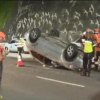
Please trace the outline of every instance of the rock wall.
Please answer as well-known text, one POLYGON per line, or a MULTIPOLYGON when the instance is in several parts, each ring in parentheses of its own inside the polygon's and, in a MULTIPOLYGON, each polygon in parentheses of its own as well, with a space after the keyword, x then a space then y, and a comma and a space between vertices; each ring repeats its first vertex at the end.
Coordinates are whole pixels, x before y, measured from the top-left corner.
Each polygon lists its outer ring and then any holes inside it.
POLYGON ((96 28, 100 28, 100 2, 95 0, 94 2, 94 0, 88 1, 90 0, 78 1, 73 0, 67 1, 64 0, 60 1, 55 0, 47 1, 48 0, 34 1, 28 0, 26 1, 22 0, 18 0, 13 10, 13 12, 9 19, 6 21, 5 25, 2 30, 6 33, 6 38, 9 39, 10 39, 12 35, 20 35, 22 36, 31 29, 37 27, 41 29, 42 33, 48 34, 52 28, 53 28, 57 29, 60 33, 59 39, 60 38, 65 41, 70 42, 71 42, 77 39, 82 32, 89 28, 93 31, 95 27, 96 28))

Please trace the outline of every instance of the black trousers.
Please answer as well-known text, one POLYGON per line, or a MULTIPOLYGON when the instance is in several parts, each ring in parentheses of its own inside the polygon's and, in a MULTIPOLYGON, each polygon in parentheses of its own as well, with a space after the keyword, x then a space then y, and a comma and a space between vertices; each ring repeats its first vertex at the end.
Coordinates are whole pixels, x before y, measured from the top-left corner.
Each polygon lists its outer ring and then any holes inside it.
POLYGON ((89 72, 90 74, 91 70, 91 66, 93 54, 93 52, 91 53, 84 53, 83 58, 83 67, 84 73, 89 72))
POLYGON ((1 85, 2 77, 3 67, 3 63, 1 61, 0 66, 0 95, 1 93, 1 85))
POLYGON ((18 48, 18 52, 21 56, 21 60, 22 58, 22 54, 21 54, 23 50, 23 47, 18 47, 17 50, 18 48))
POLYGON ((22 53, 23 49, 23 47, 18 47, 17 49, 20 54, 22 53))

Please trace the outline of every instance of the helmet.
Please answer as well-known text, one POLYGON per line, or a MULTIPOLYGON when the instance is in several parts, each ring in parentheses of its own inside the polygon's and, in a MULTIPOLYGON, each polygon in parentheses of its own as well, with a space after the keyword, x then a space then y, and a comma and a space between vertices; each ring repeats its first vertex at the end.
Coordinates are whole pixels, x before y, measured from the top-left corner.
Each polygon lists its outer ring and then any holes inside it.
POLYGON ((95 35, 96 34, 100 31, 99 30, 97 27, 94 31, 95 35))
POLYGON ((5 34, 4 33, 0 31, 0 35, 3 39, 3 41, 7 40, 5 38, 5 34))
POLYGON ((91 31, 88 29, 85 31, 88 33, 91 31))

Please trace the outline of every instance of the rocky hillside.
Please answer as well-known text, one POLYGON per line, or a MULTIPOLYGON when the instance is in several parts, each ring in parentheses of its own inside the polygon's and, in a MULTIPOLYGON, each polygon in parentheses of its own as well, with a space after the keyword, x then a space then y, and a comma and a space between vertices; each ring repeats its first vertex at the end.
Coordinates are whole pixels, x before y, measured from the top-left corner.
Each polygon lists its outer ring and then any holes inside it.
POLYGON ((18 0, 14 9, 13 10, 12 16, 8 19, 3 29, 3 30, 6 34, 6 38, 10 38, 10 35, 19 35, 24 36, 25 33, 31 29, 37 27, 41 29, 42 33, 43 33, 47 34, 51 32, 51 29, 57 29, 59 32, 60 33, 59 38, 60 38, 65 41, 70 42, 71 42, 78 38, 80 34, 88 28, 90 28, 93 32, 94 28, 100 28, 100 2, 95 0, 90 0, 92 1, 87 0, 81 1, 72 0, 68 1, 63 0, 59 1, 55 0, 47 1, 48 0, 34 1, 28 0, 26 1, 22 0, 18 0))

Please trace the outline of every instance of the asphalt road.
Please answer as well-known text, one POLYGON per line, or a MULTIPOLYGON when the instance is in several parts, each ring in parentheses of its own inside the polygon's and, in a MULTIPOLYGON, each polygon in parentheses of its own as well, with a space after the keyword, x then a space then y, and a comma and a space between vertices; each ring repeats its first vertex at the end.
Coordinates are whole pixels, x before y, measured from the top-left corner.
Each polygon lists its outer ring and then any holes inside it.
POLYGON ((81 77, 79 74, 79 73, 68 70, 64 68, 60 68, 56 69, 52 68, 45 68, 40 64, 36 61, 33 61, 33 60, 29 54, 24 54, 23 57, 23 64, 26 66, 22 67, 16 67, 17 63, 17 54, 13 53, 11 54, 9 54, 7 58, 4 61, 3 75, 2 84, 2 90, 3 100, 43 100, 91 100, 90 97, 96 95, 97 91, 98 93, 100 89, 100 72, 98 72, 92 71, 91 77, 81 77))

